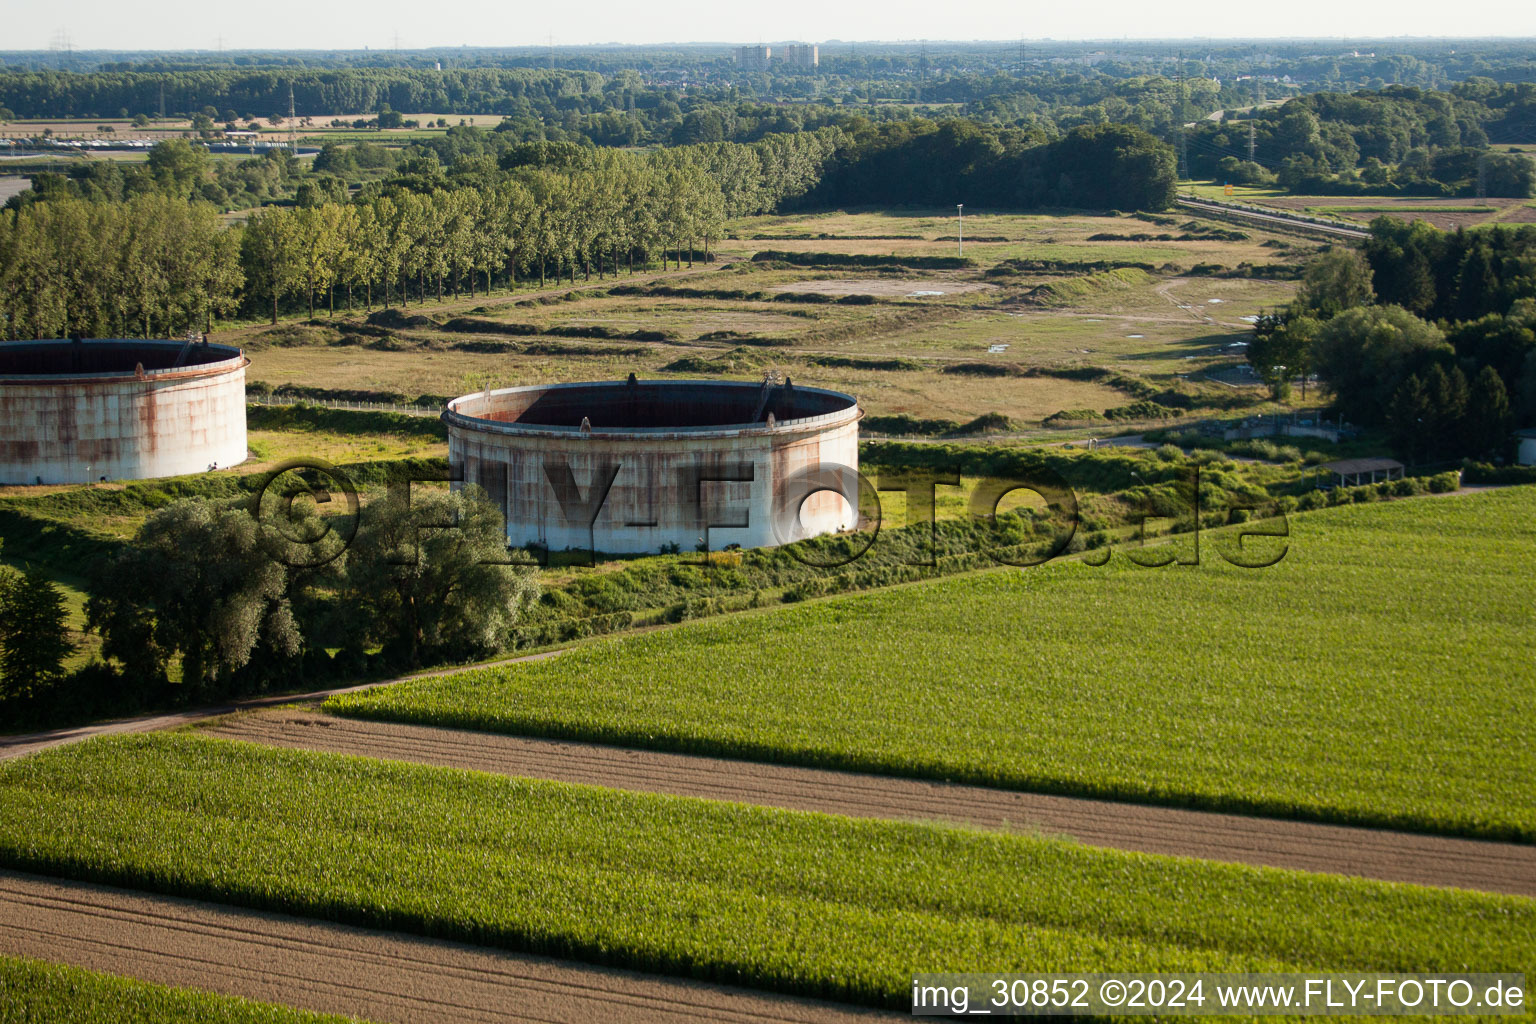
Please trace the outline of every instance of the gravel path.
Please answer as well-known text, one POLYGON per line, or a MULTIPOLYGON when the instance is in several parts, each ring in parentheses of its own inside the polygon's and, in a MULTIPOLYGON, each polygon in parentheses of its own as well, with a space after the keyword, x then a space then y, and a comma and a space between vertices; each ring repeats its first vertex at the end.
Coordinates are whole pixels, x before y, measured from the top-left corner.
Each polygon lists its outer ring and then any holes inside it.
POLYGON ((344 718, 290 707, 233 716, 203 726, 208 734, 273 745, 345 753, 641 791, 657 792, 865 817, 947 822, 1071 837, 1090 845, 1407 882, 1536 896, 1536 846, 1465 839, 998 790, 990 788, 596 745, 344 718))
POLYGON ((491 1022, 666 1024, 801 1022, 856 1024, 892 1019, 896 1016, 829 1003, 499 951, 466 945, 0 870, 0 954, 31 956, 169 985, 194 988, 395 1024, 487 1024, 491 1022))

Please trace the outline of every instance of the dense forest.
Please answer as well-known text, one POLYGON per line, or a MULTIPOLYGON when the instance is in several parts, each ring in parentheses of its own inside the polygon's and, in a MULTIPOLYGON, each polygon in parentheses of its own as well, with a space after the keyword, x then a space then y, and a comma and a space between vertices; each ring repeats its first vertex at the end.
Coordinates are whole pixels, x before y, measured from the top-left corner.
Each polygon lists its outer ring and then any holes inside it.
POLYGON ((1177 176, 1172 148, 1134 127, 1113 124, 1076 128, 1049 140, 1040 133, 998 128, 963 120, 936 122, 922 120, 879 125, 854 135, 852 144, 839 148, 821 181, 807 194, 807 206, 879 205, 939 205, 962 201, 1002 208, 1061 207, 1162 210, 1172 202, 1177 176))
POLYGON ((1536 421, 1536 225, 1496 226, 1445 233, 1420 221, 1410 224, 1383 216, 1375 221, 1363 254, 1339 249, 1310 266, 1297 300, 1289 310, 1260 319, 1249 349, 1249 362, 1282 393, 1294 375, 1316 372, 1326 381, 1338 412, 1359 425, 1385 429, 1399 452, 1413 460, 1501 454, 1508 444, 1511 423, 1536 421))
MULTIPOLYGON (((1060 207, 1161 210, 1172 202, 1175 184, 1173 149, 1143 131, 1124 125, 1083 126, 1060 134, 1006 128, 960 119, 875 122, 853 116, 836 127, 768 135, 749 144, 709 141, 668 148, 706 163, 721 192, 728 217, 791 208, 851 205, 945 205, 961 201, 1001 208, 1060 207)), ((62 195, 112 201, 150 192, 200 198, 229 210, 315 195, 345 199, 348 185, 395 175, 409 177, 429 168, 481 182, 525 165, 591 160, 593 149, 569 142, 523 141, 518 133, 461 126, 397 149, 371 144, 325 144, 307 172, 283 149, 244 160, 212 160, 203 148, 178 139, 155 145, 145 166, 102 161, 78 165, 66 176, 46 172, 34 178, 33 189, 10 200, 13 207, 62 195)))
POLYGON ((1191 176, 1242 183, 1277 184, 1303 194, 1341 194, 1528 197, 1536 193, 1536 168, 1523 156, 1490 150, 1490 143, 1524 142, 1536 138, 1536 84, 1501 85, 1486 79, 1474 79, 1442 92, 1396 86, 1379 92, 1317 93, 1241 117, 1206 123, 1190 132, 1187 141, 1191 176))

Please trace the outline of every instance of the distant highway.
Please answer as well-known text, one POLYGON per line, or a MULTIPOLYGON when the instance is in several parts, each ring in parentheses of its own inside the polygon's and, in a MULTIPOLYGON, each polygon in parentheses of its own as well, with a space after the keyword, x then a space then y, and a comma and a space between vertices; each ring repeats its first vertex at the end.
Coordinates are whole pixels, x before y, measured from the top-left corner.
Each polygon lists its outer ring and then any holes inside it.
POLYGON ((1289 216, 1281 212, 1261 213, 1245 208, 1182 196, 1175 198, 1176 205, 1188 209, 1255 221, 1273 223, 1296 228, 1300 228, 1356 240, 1365 240, 1371 237, 1367 230, 1310 221, 1299 217, 1289 216))

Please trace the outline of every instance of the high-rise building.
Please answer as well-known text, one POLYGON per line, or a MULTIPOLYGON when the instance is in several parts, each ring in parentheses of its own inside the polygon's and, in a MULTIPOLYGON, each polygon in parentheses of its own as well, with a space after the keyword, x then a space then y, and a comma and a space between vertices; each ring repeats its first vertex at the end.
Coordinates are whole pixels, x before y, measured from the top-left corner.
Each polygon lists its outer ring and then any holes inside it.
POLYGON ((760 71, 767 70, 772 53, 771 48, 767 46, 759 45, 755 46, 741 46, 736 49, 736 62, 742 69, 760 71))
POLYGON ((783 49, 782 58, 786 64, 809 68, 815 68, 819 66, 819 47, 815 44, 788 44, 783 49))

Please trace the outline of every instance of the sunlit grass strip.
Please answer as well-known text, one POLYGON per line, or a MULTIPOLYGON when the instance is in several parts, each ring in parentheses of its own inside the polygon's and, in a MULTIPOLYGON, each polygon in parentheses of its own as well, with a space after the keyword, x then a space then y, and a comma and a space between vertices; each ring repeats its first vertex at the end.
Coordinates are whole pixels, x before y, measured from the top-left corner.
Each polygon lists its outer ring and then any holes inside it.
POLYGON ((39 1024, 57 1022, 73 1024, 344 1024, 358 1019, 320 1014, 235 997, 170 987, 39 960, 0 956, 0 1024, 39 1024))
POLYGON ((96 739, 0 766, 0 861, 11 867, 629 967, 891 1006, 903 1006, 914 970, 1429 970, 1536 971, 1536 901, 1081 847, 1070 842, 935 826, 851 819, 243 744, 186 733, 96 739))
POLYGON ((1536 623, 1529 568, 1536 563, 1536 487, 1485 494, 1344 507, 1292 518, 1289 554, 1271 569, 1238 569, 1224 562, 1207 536, 1201 565, 1150 569, 1130 566, 1119 552, 1105 569, 1074 563, 982 574, 711 621, 585 646, 554 659, 431 679, 331 699, 326 708, 343 714, 965 781, 986 785, 1523 841, 1536 841, 1536 664, 1529 654, 1536 623))

